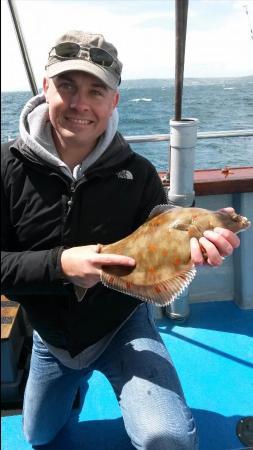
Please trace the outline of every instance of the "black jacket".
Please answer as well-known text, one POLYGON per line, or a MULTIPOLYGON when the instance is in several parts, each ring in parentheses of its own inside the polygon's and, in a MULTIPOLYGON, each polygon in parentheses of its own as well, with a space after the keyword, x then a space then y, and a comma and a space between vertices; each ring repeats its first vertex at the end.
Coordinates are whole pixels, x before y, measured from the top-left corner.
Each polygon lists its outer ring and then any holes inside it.
POLYGON ((32 325, 47 342, 59 347, 68 349, 72 357, 120 325, 131 313, 141 301, 107 288, 100 283, 89 289, 84 300, 80 304, 76 299, 72 285, 65 282, 62 276, 59 263, 63 248, 82 245, 114 242, 128 235, 144 222, 155 205, 166 203, 166 197, 156 170, 147 160, 133 152, 120 134, 116 133, 115 137, 106 151, 94 165, 90 167, 82 179, 74 183, 57 168, 50 166, 36 157, 27 157, 23 152, 25 145, 21 139, 2 146, 2 292, 12 300, 18 301, 25 309, 32 325))

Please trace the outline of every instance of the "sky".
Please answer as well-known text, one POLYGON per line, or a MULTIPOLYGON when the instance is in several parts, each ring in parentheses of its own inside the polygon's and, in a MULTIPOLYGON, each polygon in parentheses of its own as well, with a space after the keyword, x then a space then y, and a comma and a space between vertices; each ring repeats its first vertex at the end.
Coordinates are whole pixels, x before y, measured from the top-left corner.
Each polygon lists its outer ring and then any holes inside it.
MULTIPOLYGON (((175 0, 16 0, 15 2, 38 88, 41 89, 48 53, 57 38, 68 30, 75 29, 101 33, 118 48, 119 59, 123 62, 123 80, 147 78, 174 78, 175 66, 175 0)), ((189 0, 184 77, 232 77, 253 75, 253 41, 250 30, 253 26, 253 0, 189 0), (245 5, 248 11, 247 15, 245 5)), ((1 71, 2 91, 29 90, 29 85, 19 48, 7 1, 1 0, 1 63, 1 71)))

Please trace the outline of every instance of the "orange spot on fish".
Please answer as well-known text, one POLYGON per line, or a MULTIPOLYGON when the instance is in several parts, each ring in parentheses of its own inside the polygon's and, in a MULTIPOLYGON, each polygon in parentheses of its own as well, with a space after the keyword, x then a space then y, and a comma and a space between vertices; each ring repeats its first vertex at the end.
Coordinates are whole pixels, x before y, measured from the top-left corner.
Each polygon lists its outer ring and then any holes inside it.
POLYGON ((150 267, 149 266, 148 271, 153 274, 154 272, 155 274, 156 270, 154 267, 150 267))
POLYGON ((163 256, 167 256, 168 254, 168 250, 164 249, 163 251, 162 249, 162 254, 163 256))
POLYGON ((173 259, 173 263, 176 265, 179 265, 181 261, 180 258, 176 257, 173 259))
POLYGON ((161 293, 161 289, 157 286, 154 286, 154 288, 157 293, 161 293))
POLYGON ((153 223, 151 222, 148 223, 148 228, 154 227, 152 228, 156 228, 162 223, 159 221, 154 221, 153 223))
POLYGON ((157 246, 153 244, 149 244, 151 245, 148 245, 148 249, 150 252, 154 252, 157 251, 157 246))

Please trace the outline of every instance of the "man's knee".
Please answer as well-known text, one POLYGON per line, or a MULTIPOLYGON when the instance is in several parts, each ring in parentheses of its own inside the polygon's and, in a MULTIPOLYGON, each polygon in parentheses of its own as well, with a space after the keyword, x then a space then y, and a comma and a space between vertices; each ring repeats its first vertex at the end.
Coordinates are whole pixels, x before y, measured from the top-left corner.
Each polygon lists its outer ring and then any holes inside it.
POLYGON ((24 425, 23 430, 26 441, 30 444, 35 448, 38 446, 46 445, 52 442, 58 433, 59 430, 53 430, 49 428, 44 430, 41 426, 34 429, 29 428, 24 425))
POLYGON ((161 433, 150 435, 145 439, 145 443, 143 443, 143 450, 197 450, 198 446, 197 445, 196 433, 189 434, 182 431, 177 433, 173 432, 161 433))
POLYGON ((164 420, 166 417, 160 416, 149 422, 149 424, 145 423, 145 426, 135 428, 135 439, 138 435, 138 442, 131 442, 138 448, 145 450, 198 450, 198 444, 197 433, 195 423, 192 416, 188 421, 186 417, 184 421, 182 419, 177 421, 175 418, 171 420, 164 420))

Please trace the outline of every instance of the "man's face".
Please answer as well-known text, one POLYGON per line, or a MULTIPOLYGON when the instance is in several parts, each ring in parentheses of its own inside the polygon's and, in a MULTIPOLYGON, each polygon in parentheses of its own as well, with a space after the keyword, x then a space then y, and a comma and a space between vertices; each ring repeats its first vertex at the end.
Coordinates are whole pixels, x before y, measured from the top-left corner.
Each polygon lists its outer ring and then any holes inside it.
POLYGON ((119 95, 117 91, 112 90, 96 77, 80 71, 71 71, 50 79, 45 78, 43 86, 46 99, 49 105, 49 117, 56 135, 56 144, 60 143, 61 147, 68 147, 87 148, 92 149, 95 145, 97 140, 105 130, 113 110, 118 103, 119 95))

